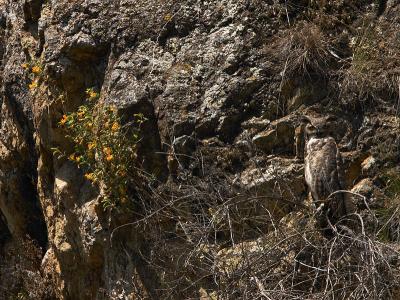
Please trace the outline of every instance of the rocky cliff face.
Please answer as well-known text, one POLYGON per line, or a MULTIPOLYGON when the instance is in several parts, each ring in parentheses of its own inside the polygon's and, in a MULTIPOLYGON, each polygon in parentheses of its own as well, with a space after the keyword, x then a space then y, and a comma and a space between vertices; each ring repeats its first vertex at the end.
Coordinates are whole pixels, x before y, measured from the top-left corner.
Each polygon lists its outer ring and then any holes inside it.
MULTIPOLYGON (((42 292, 29 287, 23 277, 11 283, 5 280, 6 273, 1 273, 0 282, 7 284, 4 299, 14 296, 42 299, 179 299, 194 298, 213 299, 229 272, 218 264, 218 258, 243 250, 256 251, 251 245, 273 231, 281 218, 306 206, 307 192, 301 155, 296 155, 296 143, 301 142, 298 130, 302 114, 317 117, 329 115, 338 116, 331 129, 345 159, 347 188, 366 196, 371 205, 382 208, 398 195, 396 188, 400 144, 398 113, 399 85, 399 44, 400 8, 394 0, 384 6, 372 1, 271 1, 245 0, 204 1, 146 0, 0 0, 0 242, 4 257, 15 257, 36 248, 34 257, 21 259, 8 267, 20 268, 24 261, 33 261, 26 268, 47 286, 42 292), (85 179, 83 172, 73 162, 53 156, 54 148, 71 151, 73 145, 58 123, 64 114, 74 111, 85 102, 85 90, 91 87, 100 92, 100 100, 115 105, 125 119, 141 112, 147 120, 142 127, 136 162, 150 180, 142 182, 144 191, 139 197, 144 204, 138 211, 102 208, 98 187, 85 179), (28 239, 32 245, 13 253, 13 249, 28 239), (219 269, 218 277, 210 271, 219 269)), ((237 298, 253 297, 231 294, 237 298)))

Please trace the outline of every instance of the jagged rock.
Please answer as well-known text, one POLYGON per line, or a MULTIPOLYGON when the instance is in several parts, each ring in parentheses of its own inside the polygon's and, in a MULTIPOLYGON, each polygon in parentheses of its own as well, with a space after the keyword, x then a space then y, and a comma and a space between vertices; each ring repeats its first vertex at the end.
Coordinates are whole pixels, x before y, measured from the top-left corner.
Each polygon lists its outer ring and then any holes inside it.
POLYGON ((362 174, 365 175, 371 175, 371 173, 376 165, 376 159, 372 156, 370 156, 364 160, 361 164, 362 170, 362 174))
POLYGON ((45 0, 24 0, 24 13, 25 21, 29 22, 34 21, 32 22, 36 22, 39 20, 41 12, 41 8, 44 1, 45 0))
MULTIPOLYGON (((384 207, 385 203, 385 196, 382 190, 374 184, 374 181, 370 178, 364 178, 355 185, 351 190, 351 191, 359 195, 352 195, 353 202, 356 204, 359 210, 368 209, 380 209, 384 207)), ((367 219, 373 218, 374 216, 368 215, 367 219)))
POLYGON ((253 139, 253 143, 259 148, 263 150, 268 153, 271 153, 275 148, 275 146, 279 144, 279 141, 277 135, 277 130, 272 129, 260 134, 256 135, 253 139))
POLYGON ((366 197, 372 196, 371 195, 374 189, 374 185, 372 180, 369 178, 365 178, 356 184, 351 190, 352 192, 360 194, 366 197))
POLYGON ((196 145, 196 141, 192 137, 185 135, 179 137, 174 140, 173 145, 175 152, 178 154, 190 155, 195 149, 196 145))
POLYGON ((343 152, 342 154, 345 173, 345 179, 346 187, 351 188, 354 184, 362 175, 362 163, 368 156, 368 154, 363 152, 357 151, 353 151, 349 152, 343 152))
POLYGON ((245 129, 251 129, 262 130, 266 128, 271 122, 267 119, 254 117, 249 120, 246 121, 241 124, 241 127, 245 129))
MULTIPOLYGON (((256 203, 265 209, 271 209, 278 217, 287 212, 297 205, 301 203, 306 193, 306 186, 304 180, 304 169, 303 165, 298 163, 295 159, 286 159, 274 157, 269 160, 267 165, 257 164, 257 167, 245 170, 238 179, 238 183, 246 188, 248 194, 256 198, 256 203), (275 210, 276 207, 279 207, 280 212, 275 210)), ((257 212, 262 214, 262 210, 257 212)))
MULTIPOLYGON (((310 60, 308 48, 299 58, 280 57, 285 44, 297 51, 300 45, 292 45, 287 31, 295 30, 297 22, 309 14, 309 5, 283 5, 282 1, 187 0, 183 1, 141 0, 88 0, 82 1, 0 0, 0 247, 28 235, 43 249, 42 273, 51 279, 58 299, 125 299, 129 298, 180 299, 196 298, 200 289, 196 270, 177 278, 187 268, 185 252, 198 242, 190 240, 192 232, 179 233, 180 221, 194 231, 204 227, 216 233, 208 242, 217 244, 231 239, 230 230, 244 238, 254 239, 270 230, 271 219, 280 218, 300 205, 306 197, 302 163, 294 158, 294 131, 299 115, 312 110, 323 116, 332 112, 340 118, 335 127, 335 138, 344 154, 348 188, 365 176, 373 178, 384 164, 398 164, 398 120, 393 111, 396 91, 375 90, 365 95, 365 101, 349 104, 343 101, 337 87, 345 88, 340 71, 353 70, 342 66, 354 53, 347 40, 342 41, 337 33, 353 29, 355 20, 364 20, 372 6, 358 1, 356 10, 345 1, 337 7, 329 3, 329 10, 339 15, 337 23, 330 24, 314 19, 310 23, 324 23, 332 45, 319 44, 326 55, 340 57, 325 76, 319 76, 318 69, 309 74, 287 74, 287 64, 303 58, 310 60), (85 100, 85 90, 92 87, 101 93, 100 101, 115 105, 127 125, 139 112, 147 119, 141 127, 137 159, 131 163, 150 179, 144 182, 147 193, 135 190, 131 195, 135 200, 133 212, 104 210, 100 202, 101 190, 83 178, 85 172, 64 158, 58 159, 53 155, 54 147, 70 153, 74 145, 57 124, 63 115, 77 109, 85 100), (201 214, 219 210, 231 211, 234 224, 222 223, 222 230, 207 222, 201 214), (152 215, 145 227, 136 226, 136 220, 152 215), (189 156, 185 163, 179 166, 173 154, 189 156), (176 188, 165 195, 160 193, 172 182, 176 188), (381 96, 371 110, 369 97, 381 96), (233 208, 228 205, 232 199, 241 201, 233 208), (182 202, 186 208, 179 211, 174 205, 182 202), (174 194, 190 189, 181 199, 174 194), (178 251, 165 241, 179 244, 178 251), (40 69, 39 74, 33 74, 32 65, 40 69), (212 194, 217 196, 208 203, 205 199, 212 194), (266 209, 275 215, 266 216, 266 209), (184 176, 178 176, 178 166, 184 176), (253 220, 264 222, 262 227, 253 220), (159 261, 151 261, 159 254, 159 261)), ((370 180, 365 178, 354 187, 354 191, 380 199, 370 180)), ((386 29, 383 16, 373 25, 385 34, 382 49, 392 34, 386 29)), ((387 12, 393 24, 398 23, 398 9, 393 5, 387 12)), ((397 60, 390 58, 390 76, 396 76, 397 60)), ((248 241, 241 245, 249 251, 263 251, 248 241)), ((211 287, 204 287, 207 292, 215 288, 209 274, 203 278, 211 287)), ((373 83, 390 82, 386 76, 373 78, 373 83)))
POLYGON ((178 123, 174 124, 173 131, 173 136, 176 137, 180 137, 185 135, 189 136, 194 132, 195 128, 195 124, 193 119, 189 118, 187 119, 182 121, 178 123))
MULTIPOLYGON (((196 148, 196 140, 190 136, 184 135, 177 138, 173 141, 174 159, 175 159, 185 166, 187 166, 191 159, 193 159, 192 155, 196 148)), ((172 167, 171 162, 170 164, 170 170, 176 169, 176 167, 172 167)))
POLYGON ((285 120, 277 120, 271 123, 272 128, 253 137, 252 141, 257 147, 263 151, 268 154, 276 152, 282 150, 288 153, 293 153, 294 141, 294 128, 292 124, 289 120, 283 119, 285 120))
POLYGON ((301 79, 297 79, 299 80, 289 81, 283 86, 282 91, 283 97, 285 97, 287 102, 287 106, 289 111, 293 111, 297 109, 303 105, 311 105, 320 101, 327 95, 326 81, 325 83, 323 80, 313 80, 305 81, 301 79))
POLYGON ((77 198, 79 197, 80 187, 82 183, 82 177, 79 171, 75 165, 71 162, 65 162, 57 171, 55 175, 54 188, 55 186, 55 194, 59 201, 63 203, 67 207, 73 208, 77 198))

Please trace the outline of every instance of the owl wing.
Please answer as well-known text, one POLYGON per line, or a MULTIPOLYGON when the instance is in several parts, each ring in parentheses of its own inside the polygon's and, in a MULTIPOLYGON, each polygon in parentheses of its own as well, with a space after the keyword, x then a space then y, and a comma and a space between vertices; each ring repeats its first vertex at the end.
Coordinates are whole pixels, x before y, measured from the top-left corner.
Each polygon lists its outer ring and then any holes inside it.
MULTIPOLYGON (((344 171, 343 164, 343 158, 337 146, 336 148, 336 156, 337 172, 338 180, 340 187, 341 190, 346 190, 347 188, 344 171)), ((355 206, 352 200, 352 197, 347 193, 343 193, 342 196, 342 203, 340 208, 337 209, 339 209, 342 216, 343 216, 354 213, 355 211, 355 206)))
POLYGON ((340 188, 340 189, 344 190, 346 189, 346 185, 345 176, 343 168, 343 159, 341 154, 338 148, 336 142, 336 167, 337 171, 338 181, 340 188))

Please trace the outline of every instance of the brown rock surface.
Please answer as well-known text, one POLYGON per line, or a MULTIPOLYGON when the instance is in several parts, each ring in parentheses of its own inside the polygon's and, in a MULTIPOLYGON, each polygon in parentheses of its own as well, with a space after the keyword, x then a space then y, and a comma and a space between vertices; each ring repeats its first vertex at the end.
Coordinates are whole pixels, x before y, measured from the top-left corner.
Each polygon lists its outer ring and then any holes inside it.
MULTIPOLYGON (((333 115, 338 116, 334 137, 344 154, 348 187, 362 194, 378 183, 374 178, 383 170, 399 163, 398 78, 398 28, 400 24, 399 6, 393 2, 373 25, 367 46, 358 40, 364 28, 362 24, 375 13, 374 1, 301 1, 295 5, 293 1, 195 0, 176 1, 172 0, 0 0, 0 253, 14 247, 19 240, 32 240, 39 253, 33 265, 42 280, 50 280, 55 294, 45 299, 163 299, 214 298, 218 285, 215 275, 214 254, 235 253, 241 244, 260 253, 262 249, 253 245, 287 214, 302 207, 306 195, 302 160, 295 158, 295 130, 302 114, 333 115), (58 159, 53 153, 54 147, 70 152, 73 145, 57 124, 63 115, 77 109, 85 100, 85 90, 92 87, 99 91, 101 101, 115 105, 127 125, 139 112, 147 119, 141 129, 136 158, 131 167, 139 166, 147 180, 137 184, 144 189, 130 193, 140 203, 130 210, 104 210, 101 203, 102 189, 85 180, 83 171, 64 158, 58 159), (206 242, 219 251, 202 251, 200 246, 206 242), (33 64, 41 69, 38 75, 32 71, 33 64), (359 58, 371 59, 365 65, 359 58)), ((23 292, 33 298, 33 293, 17 285, 11 292, 13 297, 23 292)), ((241 295, 229 295, 240 300, 241 295)))

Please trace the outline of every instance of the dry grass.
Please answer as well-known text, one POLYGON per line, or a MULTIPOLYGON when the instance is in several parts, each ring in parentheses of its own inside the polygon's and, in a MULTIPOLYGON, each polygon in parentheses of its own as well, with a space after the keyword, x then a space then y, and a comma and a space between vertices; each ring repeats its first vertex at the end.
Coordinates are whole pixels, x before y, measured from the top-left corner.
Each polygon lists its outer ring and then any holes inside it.
POLYGON ((357 34, 351 41, 351 45, 353 54, 350 60, 344 63, 344 69, 340 72, 341 80, 340 88, 341 92, 341 98, 347 103, 356 101, 389 104, 398 107, 400 80, 399 66, 398 62, 400 58, 399 43, 397 35, 397 30, 393 30, 390 24, 383 22, 383 24, 377 25, 370 24, 367 22, 358 30, 357 34))
POLYGON ((3 255, 0 258, 0 299, 15 300, 13 299, 23 300, 27 299, 34 300, 48 300, 55 299, 51 283, 41 274, 40 269, 41 259, 43 254, 41 249, 32 241, 27 239, 25 240, 14 240, 6 244, 3 255))
POLYGON ((324 240, 311 226, 304 228, 301 223, 310 221, 303 215, 291 229, 284 224, 275 231, 243 251, 237 251, 233 257, 222 257, 225 262, 233 261, 233 268, 221 276, 224 280, 223 288, 218 291, 224 299, 232 299, 234 294, 239 299, 380 299, 386 297, 391 298, 393 290, 397 287, 400 273, 395 261, 399 254, 397 250, 373 238, 363 234, 357 235, 351 235, 337 234, 331 241, 324 240))
MULTIPOLYGON (((281 219, 267 207, 258 206, 258 216, 249 213, 239 225, 236 214, 244 203, 261 200, 253 200, 250 194, 247 199, 235 196, 235 190, 228 182, 205 168, 203 177, 195 179, 188 177, 175 184, 164 185, 162 190, 156 189, 152 191, 152 202, 147 202, 145 212, 142 219, 129 225, 146 231, 147 240, 152 250, 150 255, 143 255, 147 262, 160 276, 161 286, 157 293, 164 299, 198 299, 201 295, 206 299, 378 299, 394 299, 400 284, 400 243, 394 239, 382 239, 382 233, 387 227, 399 229, 398 211, 391 211, 392 215, 386 215, 385 220, 390 222, 375 222, 378 216, 375 211, 365 210, 354 216, 359 222, 360 229, 355 232, 339 224, 331 228, 336 234, 329 240, 322 236, 316 222, 315 211, 305 205, 281 219)), ((139 300, 144 295, 136 295, 139 300)))
MULTIPOLYGON (((208 217, 207 211, 199 211, 188 218, 187 209, 185 215, 174 215, 174 219, 179 220, 169 231, 151 226, 151 219, 146 221, 152 232, 153 255, 148 261, 162 275, 163 299, 192 299, 197 297, 199 290, 209 294, 210 299, 381 299, 385 298, 392 299, 394 291, 399 288, 400 272, 398 261, 400 257, 400 244, 381 241, 380 232, 388 225, 384 224, 376 230, 367 231, 367 224, 363 224, 364 228, 359 234, 333 227, 337 234, 330 240, 323 238, 315 224, 315 216, 309 211, 293 213, 278 222, 274 223, 274 229, 267 234, 255 233, 259 238, 240 240, 235 238, 236 231, 221 237, 218 225, 223 219, 229 224, 230 216, 229 211, 235 204, 228 200, 223 204, 226 208, 219 216, 219 220, 208 217)), ((399 220, 394 213, 390 227, 399 220)), ((358 214, 359 220, 365 220, 358 214)), ((179 212, 180 208, 174 211, 179 212)))
POLYGON ((301 22, 294 27, 285 32, 285 37, 279 41, 280 45, 280 51, 279 56, 281 56, 280 60, 284 63, 282 74, 283 78, 304 77, 310 77, 314 75, 324 76, 328 76, 331 69, 331 64, 334 58, 330 49, 330 42, 326 35, 314 24, 305 22, 301 22))

